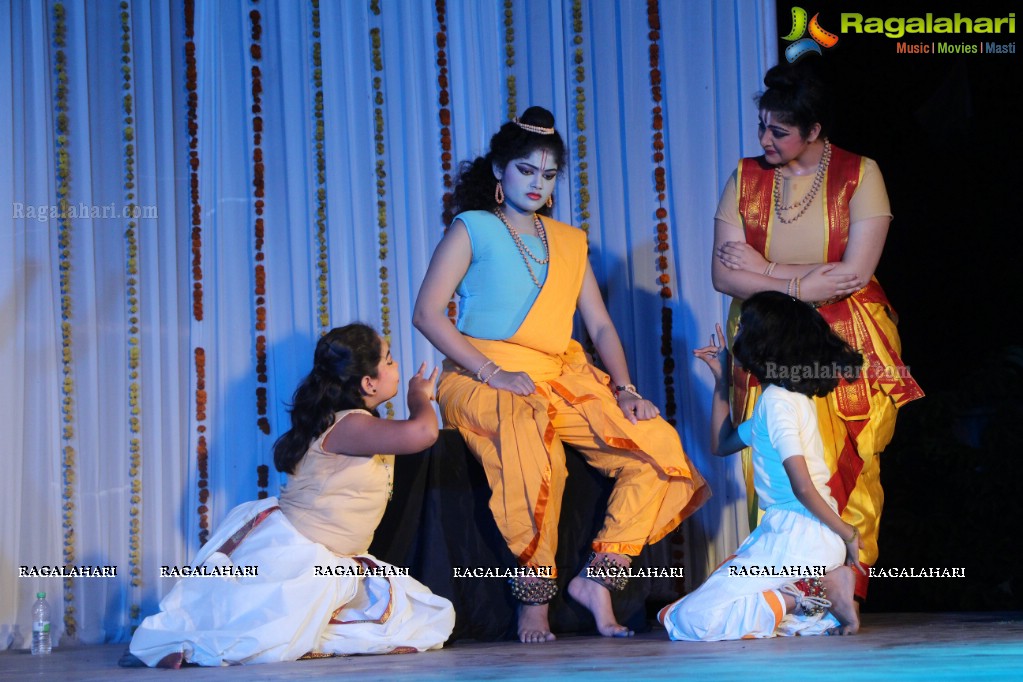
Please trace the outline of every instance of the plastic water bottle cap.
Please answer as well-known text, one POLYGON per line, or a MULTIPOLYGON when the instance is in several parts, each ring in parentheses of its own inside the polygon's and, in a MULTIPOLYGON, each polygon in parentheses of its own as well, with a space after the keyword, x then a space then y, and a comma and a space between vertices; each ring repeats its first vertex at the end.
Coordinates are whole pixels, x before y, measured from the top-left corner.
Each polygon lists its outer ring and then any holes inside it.
POLYGON ((46 597, 46 593, 44 592, 38 592, 37 594, 37 598, 42 599, 43 599, 46 597))

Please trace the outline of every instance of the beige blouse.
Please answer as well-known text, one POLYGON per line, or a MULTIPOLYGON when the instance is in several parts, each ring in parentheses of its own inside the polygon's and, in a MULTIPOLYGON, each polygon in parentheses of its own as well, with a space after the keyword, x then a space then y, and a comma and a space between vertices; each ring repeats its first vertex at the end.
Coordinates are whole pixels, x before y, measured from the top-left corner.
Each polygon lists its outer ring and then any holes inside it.
POLYGON ((383 515, 393 483, 394 455, 355 456, 326 452, 323 448, 323 440, 341 420, 354 412, 370 413, 363 410, 348 410, 336 413, 334 424, 315 439, 282 490, 279 504, 286 517, 299 532, 309 539, 322 544, 336 554, 346 556, 361 555, 367 552, 375 530, 383 515))
MULTIPOLYGON (((814 199, 809 208, 799 219, 789 225, 774 220, 768 252, 765 257, 772 261, 788 264, 809 264, 826 262, 825 245, 826 233, 823 202, 824 192, 820 191, 814 199)), ((863 176, 850 201, 850 212, 851 224, 867 219, 880 216, 892 216, 889 202, 881 172, 874 160, 865 158, 863 176)), ((743 230, 743 223, 739 215, 736 194, 736 172, 733 172, 725 186, 714 218, 743 230)), ((813 183, 814 174, 800 176, 782 177, 781 203, 788 205, 805 195, 813 183)), ((787 218, 797 214, 798 209, 785 213, 787 218)))

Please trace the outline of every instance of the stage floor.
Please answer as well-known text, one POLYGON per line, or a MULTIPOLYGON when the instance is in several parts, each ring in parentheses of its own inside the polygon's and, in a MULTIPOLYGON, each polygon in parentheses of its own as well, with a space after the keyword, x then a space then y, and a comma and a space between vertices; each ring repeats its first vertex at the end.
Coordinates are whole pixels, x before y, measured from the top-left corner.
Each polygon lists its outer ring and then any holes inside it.
POLYGON ((417 679, 422 680, 570 680, 735 680, 854 679, 858 682, 877 680, 1023 680, 1023 613, 996 613, 866 614, 860 635, 841 638, 813 637, 710 643, 671 643, 662 629, 627 640, 611 640, 598 637, 564 637, 550 644, 527 646, 514 642, 486 643, 460 642, 437 652, 408 655, 347 657, 228 668, 187 668, 177 671, 119 668, 116 663, 127 647, 123 644, 58 648, 49 657, 33 657, 24 651, 0 652, 0 679, 80 681, 152 680, 193 682, 201 680, 417 679))

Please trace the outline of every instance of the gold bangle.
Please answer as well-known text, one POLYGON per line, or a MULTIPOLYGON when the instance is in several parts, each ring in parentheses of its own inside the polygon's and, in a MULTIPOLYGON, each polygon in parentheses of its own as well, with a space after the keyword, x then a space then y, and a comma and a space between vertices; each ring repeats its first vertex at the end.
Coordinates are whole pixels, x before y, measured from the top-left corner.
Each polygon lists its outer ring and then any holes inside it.
POLYGON ((763 274, 766 276, 771 276, 773 272, 778 263, 771 261, 769 261, 767 266, 763 274))
POLYGON ((851 537, 847 540, 843 540, 847 544, 851 543, 855 541, 859 535, 859 533, 858 528, 854 527, 854 532, 851 537))

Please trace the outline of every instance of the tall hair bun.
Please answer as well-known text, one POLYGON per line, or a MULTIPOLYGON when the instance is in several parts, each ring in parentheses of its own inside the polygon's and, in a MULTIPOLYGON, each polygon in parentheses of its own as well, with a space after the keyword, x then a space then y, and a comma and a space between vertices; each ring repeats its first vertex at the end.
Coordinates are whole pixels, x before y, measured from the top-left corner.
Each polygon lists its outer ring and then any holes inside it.
POLYGON ((799 85, 802 79, 795 71, 794 67, 779 64, 769 69, 766 73, 763 80, 764 84, 767 88, 778 89, 794 89, 799 85))
POLYGON ((547 128, 552 128, 555 124, 555 119, 553 114, 545 108, 538 106, 531 106, 519 117, 519 121, 526 124, 547 128))

